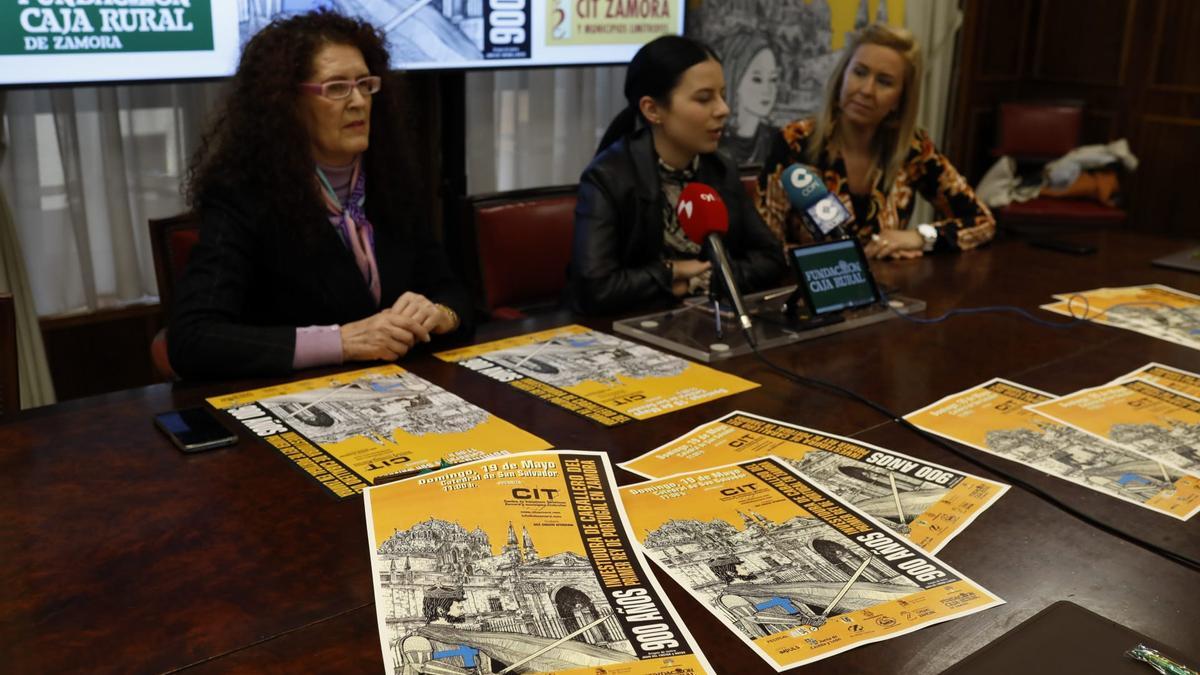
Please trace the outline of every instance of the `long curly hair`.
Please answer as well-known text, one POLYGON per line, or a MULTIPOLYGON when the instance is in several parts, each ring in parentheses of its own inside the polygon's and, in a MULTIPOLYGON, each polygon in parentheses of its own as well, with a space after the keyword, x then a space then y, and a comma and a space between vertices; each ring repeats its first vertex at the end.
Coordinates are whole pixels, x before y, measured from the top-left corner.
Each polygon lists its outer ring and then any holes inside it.
POLYGON ((366 210, 374 227, 405 227, 410 215, 423 212, 412 196, 423 194, 416 182, 419 176, 403 137, 403 120, 409 118, 401 93, 403 86, 400 75, 391 75, 385 37, 371 24, 322 9, 271 22, 248 41, 223 101, 190 162, 184 193, 191 209, 201 211, 219 195, 248 192, 255 194, 272 220, 300 230, 296 233, 310 242, 325 210, 316 184, 310 138, 300 115, 300 85, 313 75, 314 57, 325 44, 350 45, 360 50, 370 73, 384 77, 383 88, 373 96, 368 149, 362 159, 368 177, 366 210))

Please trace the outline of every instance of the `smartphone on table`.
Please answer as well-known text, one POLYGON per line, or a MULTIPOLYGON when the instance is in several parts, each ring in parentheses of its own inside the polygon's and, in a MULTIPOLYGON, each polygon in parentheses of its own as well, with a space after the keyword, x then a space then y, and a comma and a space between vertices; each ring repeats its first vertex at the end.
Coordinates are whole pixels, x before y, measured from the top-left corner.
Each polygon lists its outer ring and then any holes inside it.
POLYGON ((183 453, 194 453, 235 444, 237 437, 222 425, 211 410, 203 407, 195 407, 157 414, 154 418, 155 425, 168 436, 183 453))

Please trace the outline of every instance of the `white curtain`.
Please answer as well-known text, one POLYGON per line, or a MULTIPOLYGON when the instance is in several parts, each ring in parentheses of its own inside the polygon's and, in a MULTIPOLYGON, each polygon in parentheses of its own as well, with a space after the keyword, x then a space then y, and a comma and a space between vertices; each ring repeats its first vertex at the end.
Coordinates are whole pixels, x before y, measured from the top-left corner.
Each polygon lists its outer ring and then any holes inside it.
POLYGON ((0 166, 0 185, 9 197, 37 314, 47 316, 83 312, 155 300, 157 292, 146 220, 172 215, 185 209, 179 186, 204 121, 220 90, 217 83, 184 83, 178 84, 16 90, 9 93, 4 118, 9 153, 0 166))
MULTIPOLYGON (((957 3, 944 0, 906 0, 906 26, 912 31, 924 50, 925 68, 918 125, 925 129, 938 147, 944 150, 946 119, 950 102, 951 79, 956 53, 956 38, 962 19, 957 3)), ((927 223, 935 220, 932 206, 923 200, 918 200, 911 222, 916 223, 927 223)))
POLYGON ((597 145, 610 121, 626 105, 622 94, 625 66, 610 66, 507 71, 485 71, 468 73, 466 78, 468 194, 477 194, 539 186, 574 183, 593 156, 597 145))
MULTIPOLYGON (((16 323, 16 348, 18 356, 19 408, 28 408, 55 403, 55 395, 46 357, 38 318, 34 308, 25 263, 19 242, 19 238, 6 195, 4 187, 0 185, 0 292, 10 293, 14 299, 16 323)), ((4 161, 7 149, 5 139, 0 136, 0 164, 4 161)), ((5 107, 6 97, 4 92, 0 92, 0 115, 5 107)), ((13 392, 6 392, 6 396, 12 397, 13 392)))

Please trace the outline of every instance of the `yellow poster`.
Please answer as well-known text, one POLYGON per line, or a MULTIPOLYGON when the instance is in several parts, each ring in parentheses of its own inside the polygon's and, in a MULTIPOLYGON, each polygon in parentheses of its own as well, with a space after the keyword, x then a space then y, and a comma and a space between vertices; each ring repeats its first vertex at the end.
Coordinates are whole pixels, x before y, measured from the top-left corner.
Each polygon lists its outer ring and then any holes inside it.
POLYGON ((547 14, 545 43, 550 47, 597 44, 643 44, 661 35, 676 33, 684 10, 684 0, 552 0, 545 4, 547 14))
POLYGON ((1156 363, 1150 363, 1140 368, 1113 380, 1113 384, 1132 379, 1141 379, 1200 399, 1200 375, 1187 371, 1156 363))
POLYGON ((632 529, 646 553, 715 616, 778 671, 813 662, 861 645, 881 641, 1001 604, 1001 599, 832 494, 828 489, 794 471, 783 459, 769 457, 624 486, 620 490, 632 529))
POLYGON ((1056 400, 1051 394, 998 378, 965 391, 950 395, 905 416, 908 421, 930 432, 1003 458, 1026 465, 1048 474, 1096 491, 1181 520, 1186 520, 1200 511, 1200 478, 1066 425, 1037 412, 1031 406, 1056 400))
POLYGON ((604 453, 564 451, 517 454, 477 461, 434 473, 368 489, 364 497, 379 632, 387 673, 398 675, 422 673, 518 673, 666 675, 701 675, 710 671, 704 657, 637 550, 616 493, 611 467, 604 453))
POLYGON ((1040 306, 1045 310, 1129 330, 1200 350, 1200 296, 1157 284, 1115 288, 1103 288, 1055 295, 1056 302, 1040 306))
POLYGON ((1033 410, 1055 420, 1137 452, 1162 463, 1200 476, 1200 399, 1142 380, 1128 380, 1123 382, 1082 390, 1060 398, 1030 406, 1033 410))
POLYGON ((361 493, 365 487, 406 473, 508 453, 550 448, 550 444, 393 364, 242 392, 208 399, 215 408, 223 409, 341 499, 361 493))
POLYGON ((1009 486, 862 442, 739 411, 692 430, 685 435, 619 466, 650 479, 774 455, 784 460, 798 472, 823 484, 836 496, 848 502, 932 554, 938 551, 1006 491, 1009 486))
POLYGON ((653 417, 755 388, 757 384, 624 339, 576 325, 562 327, 435 354, 441 360, 458 364, 604 425, 612 426, 653 417))

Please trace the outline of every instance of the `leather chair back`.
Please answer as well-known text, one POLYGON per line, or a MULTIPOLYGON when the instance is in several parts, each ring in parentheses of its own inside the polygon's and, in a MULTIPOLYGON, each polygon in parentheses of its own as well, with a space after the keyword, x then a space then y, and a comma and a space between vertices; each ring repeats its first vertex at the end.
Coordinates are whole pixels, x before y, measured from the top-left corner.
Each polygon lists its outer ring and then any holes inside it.
MULTIPOLYGON (((161 306, 165 316, 169 316, 175 286, 182 276, 194 246, 199 241, 199 216, 191 211, 171 217, 149 220, 151 243, 161 306)), ((153 338, 150 349, 152 362, 160 376, 166 380, 176 379, 167 354, 167 328, 162 328, 153 338)))
POLYGON ((474 282, 478 304, 493 318, 521 318, 528 311, 556 306, 567 283, 567 269, 571 256, 577 185, 566 185, 483 195, 467 198, 465 219, 478 263, 474 282))
POLYGON ((1040 103, 1001 103, 999 119, 999 144, 995 154, 1012 156, 1020 161, 1029 160, 1050 161, 1062 156, 1079 145, 1082 120, 1082 109, 1079 105, 1040 103))
POLYGON ((740 174, 740 181, 752 203, 756 203, 758 198, 758 169, 752 172, 744 171, 740 174))
POLYGON ((175 285, 181 277, 191 254, 192 249, 199 240, 199 217, 194 213, 188 212, 166 218, 149 220, 150 234, 160 301, 164 311, 169 311, 175 285))

